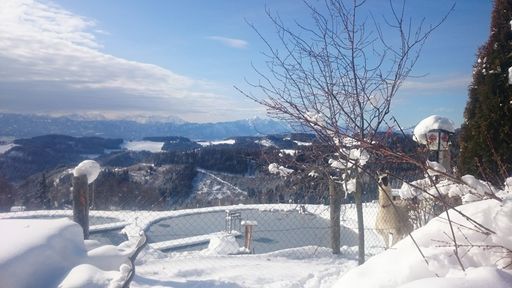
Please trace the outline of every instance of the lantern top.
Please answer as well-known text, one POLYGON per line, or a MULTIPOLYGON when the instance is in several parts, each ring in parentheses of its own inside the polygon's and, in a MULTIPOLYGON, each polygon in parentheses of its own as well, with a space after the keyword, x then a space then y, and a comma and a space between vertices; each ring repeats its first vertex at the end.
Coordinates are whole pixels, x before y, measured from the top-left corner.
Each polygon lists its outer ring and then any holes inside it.
POLYGON ((421 144, 428 144, 427 133, 430 131, 445 131, 450 133, 454 133, 455 129, 454 127, 454 123, 450 120, 448 118, 437 115, 431 115, 418 123, 413 132, 413 140, 421 144))

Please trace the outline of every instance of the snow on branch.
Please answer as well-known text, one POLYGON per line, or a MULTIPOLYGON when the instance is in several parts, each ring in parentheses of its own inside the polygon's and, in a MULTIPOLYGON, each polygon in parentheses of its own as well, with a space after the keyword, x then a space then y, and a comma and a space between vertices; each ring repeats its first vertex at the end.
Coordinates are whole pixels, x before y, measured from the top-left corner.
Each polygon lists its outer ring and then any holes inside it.
POLYGON ((284 177, 289 175, 295 171, 293 169, 289 169, 279 165, 276 163, 271 163, 268 167, 269 172, 273 174, 277 174, 284 177))

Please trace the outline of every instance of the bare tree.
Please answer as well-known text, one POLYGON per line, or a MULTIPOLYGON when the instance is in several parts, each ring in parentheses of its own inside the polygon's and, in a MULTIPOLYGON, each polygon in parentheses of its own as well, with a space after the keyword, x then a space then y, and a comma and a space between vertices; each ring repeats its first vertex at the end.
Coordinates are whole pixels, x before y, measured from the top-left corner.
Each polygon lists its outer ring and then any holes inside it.
MULTIPOLYGON (((422 48, 431 33, 447 18, 448 12, 437 24, 429 25, 425 24, 425 19, 420 19, 417 24, 405 16, 406 1, 389 1, 389 12, 387 16, 376 17, 367 9, 366 0, 322 0, 319 5, 304 0, 313 20, 311 27, 297 22, 290 27, 285 24, 280 17, 267 11, 267 15, 274 25, 279 42, 271 43, 261 34, 257 28, 250 24, 267 46, 265 70, 254 67, 260 78, 257 83, 247 83, 263 93, 257 95, 237 87, 240 92, 265 107, 271 116, 289 121, 315 133, 324 143, 333 147, 338 158, 353 167, 360 167, 359 158, 349 156, 346 139, 356 140, 351 142, 350 149, 371 149, 372 140, 390 110, 391 101, 405 79, 409 76, 421 53, 422 48)), ((364 263, 364 232, 359 169, 355 168, 356 184, 355 195, 358 219, 359 245, 359 262, 364 263)))

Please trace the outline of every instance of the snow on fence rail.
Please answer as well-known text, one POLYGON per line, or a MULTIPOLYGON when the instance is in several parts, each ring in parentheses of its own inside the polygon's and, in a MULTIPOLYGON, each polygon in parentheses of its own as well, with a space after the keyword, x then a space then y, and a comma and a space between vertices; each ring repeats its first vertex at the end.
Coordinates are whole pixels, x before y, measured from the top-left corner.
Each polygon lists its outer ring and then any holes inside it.
POLYGON ((221 237, 225 236, 230 235, 237 237, 241 235, 241 233, 237 231, 233 231, 229 233, 222 231, 223 232, 218 232, 202 235, 194 236, 183 238, 165 241, 154 243, 149 244, 150 247, 157 250, 166 250, 192 246, 194 245, 208 243, 212 239, 216 237, 221 237))

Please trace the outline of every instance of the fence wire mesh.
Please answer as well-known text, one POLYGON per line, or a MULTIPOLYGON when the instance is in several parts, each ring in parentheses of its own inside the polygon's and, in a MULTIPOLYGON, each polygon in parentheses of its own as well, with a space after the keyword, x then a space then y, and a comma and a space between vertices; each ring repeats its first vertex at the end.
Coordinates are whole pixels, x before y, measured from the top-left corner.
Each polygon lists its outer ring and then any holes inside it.
MULTIPOLYGON (((214 248, 217 252, 229 254, 251 253, 260 254, 273 252, 285 249, 294 249, 296 253, 308 254, 310 247, 319 247, 332 248, 331 224, 328 191, 323 191, 317 199, 303 198, 308 200, 298 201, 292 197, 260 197, 260 199, 219 199, 206 201, 201 204, 184 203, 165 209, 161 209, 161 203, 150 203, 149 207, 158 207, 158 210, 141 209, 121 210, 101 202, 96 186, 92 183, 89 187, 89 221, 90 239, 106 244, 118 245, 141 230, 147 233, 149 248, 178 256, 182 253, 193 251, 207 251, 215 238, 232 237, 236 240, 238 250, 219 247, 214 248)), ((375 228, 380 208, 376 185, 366 185, 363 190, 364 243, 366 259, 382 251, 387 247, 384 238, 375 228)), ((340 230, 339 234, 341 255, 355 259, 358 257, 358 221, 353 194, 342 198, 340 209, 340 230)), ((73 212, 70 205, 63 209, 30 209, 20 206, 14 206, 12 212, 0 213, 1 219, 14 218, 38 218, 43 219, 65 217, 73 219, 73 212)), ((429 215, 419 213, 417 209, 407 217, 414 220, 414 226, 421 225, 429 215)), ((133 196, 125 197, 121 188, 116 198, 133 201, 133 196)), ((51 193, 65 193, 60 190, 51 193)), ((222 181, 222 175, 216 175, 222 181)))

